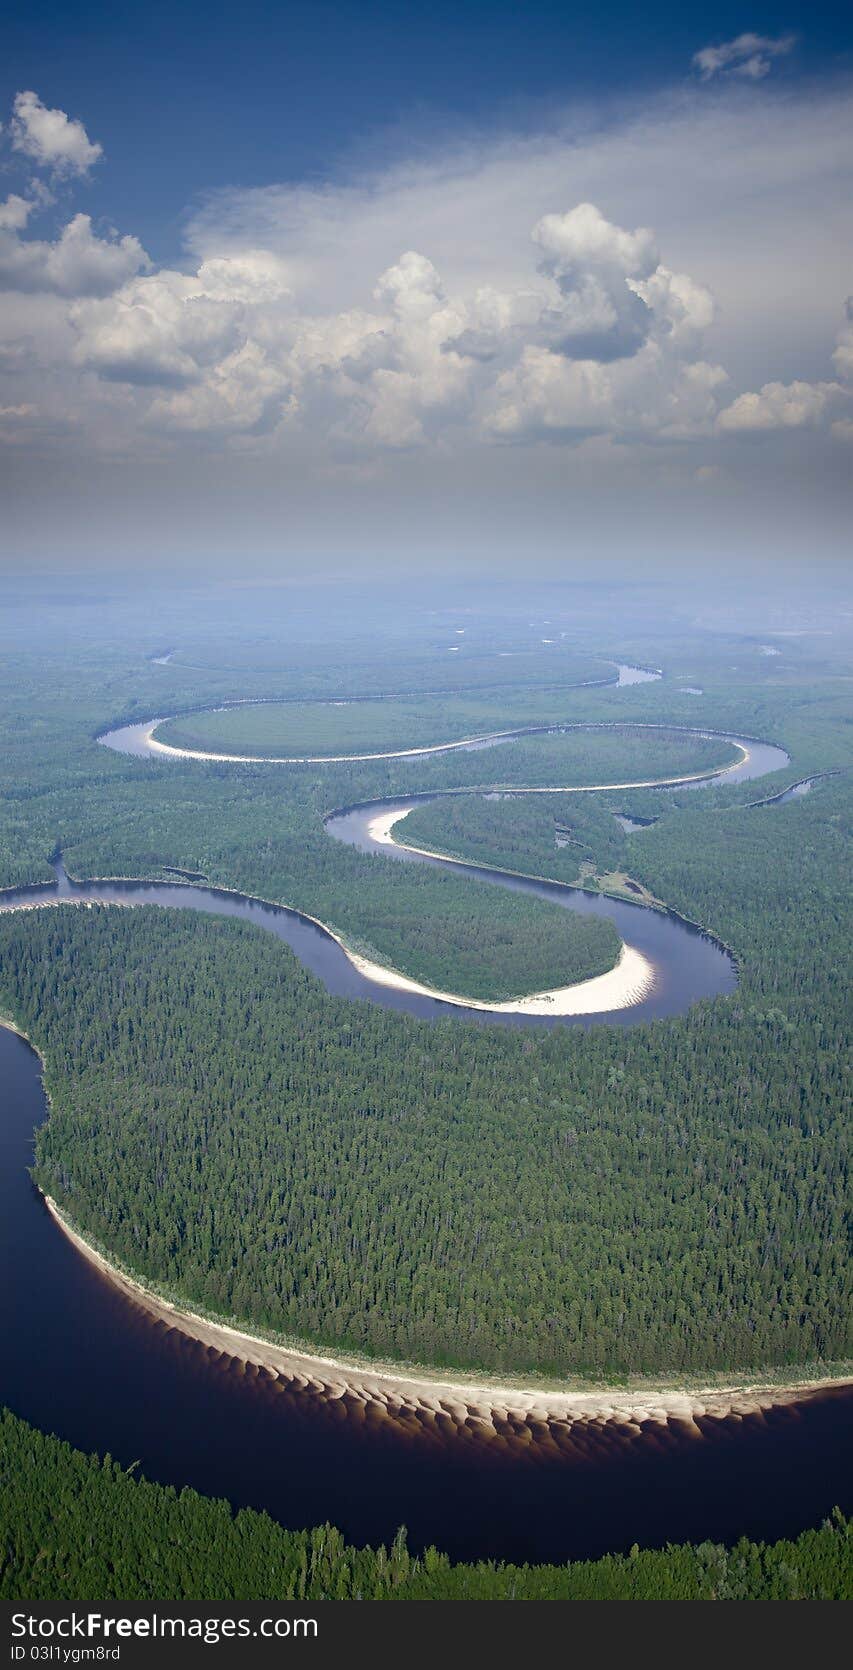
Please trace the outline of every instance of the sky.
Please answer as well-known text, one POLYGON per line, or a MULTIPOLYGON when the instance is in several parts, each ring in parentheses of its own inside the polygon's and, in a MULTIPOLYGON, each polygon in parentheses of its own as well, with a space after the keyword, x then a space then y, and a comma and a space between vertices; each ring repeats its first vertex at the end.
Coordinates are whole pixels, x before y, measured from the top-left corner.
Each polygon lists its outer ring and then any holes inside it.
POLYGON ((843 561, 849 550, 853 425, 853 30, 837 6, 611 6, 596 15, 571 4, 241 4, 118 4, 12 5, 0 72, 0 563, 8 572, 94 565, 306 573, 559 570, 562 564, 712 564, 716 560, 843 561))

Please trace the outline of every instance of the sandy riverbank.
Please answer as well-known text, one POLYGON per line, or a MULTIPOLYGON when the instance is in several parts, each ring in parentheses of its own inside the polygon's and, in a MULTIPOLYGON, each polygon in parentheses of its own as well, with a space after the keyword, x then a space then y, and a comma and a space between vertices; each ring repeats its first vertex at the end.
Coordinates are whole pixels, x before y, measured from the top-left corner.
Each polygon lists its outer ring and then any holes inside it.
MULTIPOLYGON (((429 987, 366 959, 349 953, 357 968, 372 980, 389 987, 433 998, 452 1005, 490 1013, 540 1015, 553 1017, 603 1013, 634 1006, 648 996, 655 984, 655 971, 651 962, 633 946, 624 942, 617 963, 603 974, 565 986, 501 1002, 480 1001, 429 987)), ((436 856, 426 849, 394 841, 393 828, 416 806, 414 802, 379 814, 367 825, 369 837, 379 845, 402 846, 405 850, 425 856, 436 856)), ((461 864, 465 861, 442 856, 444 862, 461 864)))
POLYGON ((504 1437, 523 1442, 583 1436, 605 1440, 608 1432, 629 1438, 655 1427, 703 1434, 699 1422, 758 1417, 770 1409, 802 1403, 831 1389, 844 1390, 853 1382, 840 1380, 807 1381, 783 1386, 751 1383, 686 1391, 666 1386, 572 1392, 493 1384, 462 1376, 453 1380, 390 1366, 373 1369, 334 1358, 286 1348, 184 1310, 150 1292, 102 1257, 72 1226, 52 1199, 45 1200, 55 1222, 77 1249, 107 1280, 156 1322, 202 1344, 210 1353, 244 1364, 251 1372, 327 1402, 340 1401, 360 1411, 438 1436, 504 1437))
MULTIPOLYGON (((387 988, 427 997, 453 1006, 490 1013, 514 1013, 555 1017, 604 1013, 638 1004, 653 989, 655 978, 654 966, 636 949, 624 944, 617 965, 607 973, 569 986, 500 1003, 482 1001, 430 987, 357 953, 331 928, 317 918, 298 909, 220 887, 210 890, 286 912, 318 928, 337 944, 353 967, 372 982, 387 988)), ((105 899, 49 893, 50 884, 45 884, 45 894, 24 902, 0 900, 0 912, 24 912, 65 905, 88 908, 102 902, 110 908, 138 908, 138 900, 105 899)), ((135 886, 145 884, 144 878, 101 878, 105 886, 125 882, 135 886)), ((157 878, 149 878, 152 886, 180 885, 160 882, 157 878)), ((90 885, 98 886, 96 877, 90 885)))
POLYGON ((469 749, 473 744, 478 745, 502 742, 523 733, 512 731, 495 732, 451 742, 378 752, 314 756, 276 756, 244 755, 198 750, 164 743, 153 734, 159 726, 169 721, 163 719, 154 721, 141 735, 148 748, 153 752, 179 758, 220 763, 278 764, 291 765, 354 763, 419 757, 469 749))
MULTIPOLYGON (((165 743, 155 735, 157 728, 171 721, 168 716, 157 718, 139 730, 140 739, 150 752, 175 758, 217 763, 304 765, 342 764, 423 757, 500 743, 519 738, 553 734, 561 730, 560 726, 534 726, 493 732, 439 744, 364 753, 312 756, 275 756, 249 755, 194 749, 165 743)), ((671 787, 720 778, 745 765, 750 759, 749 748, 732 738, 724 738, 739 750, 740 757, 728 765, 673 777, 587 785, 565 788, 517 791, 530 793, 581 792, 585 793, 661 787, 671 787)), ((583 725, 566 725, 565 730, 584 729, 583 725)), ((666 726, 644 725, 648 730, 666 729, 666 726)), ((619 722, 613 722, 613 728, 619 728, 619 722)))

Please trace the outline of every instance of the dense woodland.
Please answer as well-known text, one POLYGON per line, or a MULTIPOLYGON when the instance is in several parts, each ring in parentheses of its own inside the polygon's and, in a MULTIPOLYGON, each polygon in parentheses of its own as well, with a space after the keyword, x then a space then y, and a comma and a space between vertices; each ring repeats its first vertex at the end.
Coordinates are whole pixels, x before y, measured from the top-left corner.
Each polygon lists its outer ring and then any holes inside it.
POLYGON ((0 1596, 13 1600, 251 1600, 840 1600, 853 1598, 853 1541, 850 1524, 837 1513, 821 1527, 767 1547, 743 1540, 732 1550, 712 1543, 629 1553, 565 1566, 453 1565, 433 1548, 416 1558, 407 1551, 404 1531, 388 1549, 353 1548, 331 1525, 296 1533, 249 1509, 234 1514, 227 1503, 133 1478, 111 1459, 87 1456, 0 1410, 0 1473, 3 1485, 2 1533, 0 1537, 0 1596))
POLYGON ((494 798, 481 795, 459 794, 418 806, 394 828, 396 840, 480 863, 574 884, 586 870, 599 868, 606 873, 627 863, 629 851, 623 832, 603 796, 561 794, 494 798))
MULTIPOLYGON (((846 1355, 844 1235, 848 937, 842 911, 849 880, 850 778, 838 776, 800 803, 747 811, 757 785, 508 801, 455 798, 430 811, 437 845, 476 840, 478 855, 571 880, 580 864, 632 873, 653 893, 720 934, 740 961, 739 991, 676 1020, 635 1028, 513 1033, 451 1021, 435 1026, 330 999, 283 947, 248 927, 157 912, 63 911, 0 921, 1 1006, 27 1028, 45 1054, 54 1112, 39 1141, 39 1174, 85 1230, 147 1279, 213 1311, 305 1339, 373 1355, 540 1373, 696 1372, 831 1360, 846 1355), (626 837, 607 806, 659 818, 655 826, 626 837), (557 821, 584 847, 554 847, 557 821)), ((157 667, 140 654, 138 627, 117 623, 106 645, 95 606, 64 649, 67 615, 44 620, 8 661, 4 697, 6 773, 0 786, 0 882, 47 880, 57 843, 74 874, 155 874, 169 864, 312 911, 371 953, 435 984, 490 993, 510 954, 534 987, 556 943, 528 900, 513 924, 510 895, 463 878, 358 853, 326 837, 321 814, 337 804, 417 788, 497 787, 545 779, 570 756, 580 777, 628 747, 635 765, 665 743, 622 731, 530 740, 481 753, 316 770, 129 760, 92 741, 108 724, 250 694, 315 698, 439 686, 429 680, 445 626, 426 630, 416 654, 405 632, 377 662, 374 636, 336 659, 308 634, 273 671, 271 640, 200 655, 184 622, 186 661, 157 667)), ((849 697, 837 666, 797 645, 769 663, 750 642, 699 643, 671 641, 664 681, 632 688, 550 689, 551 715, 579 722, 705 724, 783 741, 793 760, 761 793, 807 772, 850 764, 849 697), (703 686, 703 701, 678 693, 678 677, 703 686)), ((545 688, 499 623, 484 651, 445 656, 480 704, 523 718, 542 709, 545 688), (486 677, 499 664, 507 677, 499 690, 486 677)), ((612 650, 637 661, 661 659, 658 639, 612 650)), ((342 618, 322 628, 343 643, 352 626, 342 618)), ((580 920, 542 906, 563 932, 580 920)))
POLYGON ((553 714, 554 693, 530 693, 530 715, 519 722, 519 693, 502 708, 488 692, 480 696, 394 698, 331 702, 323 704, 287 703, 242 704, 228 709, 185 714, 165 722, 157 731, 159 739, 174 745, 252 754, 342 754, 414 747, 470 737, 523 723, 547 722, 553 714))
MULTIPOLYGON (((23 1025, 46 1056, 53 1114, 39 1136, 37 1176, 89 1233, 146 1279, 204 1308, 285 1334, 379 1356, 557 1374, 686 1371, 839 1358, 845 1355, 846 997, 835 976, 848 953, 824 861, 810 873, 804 841, 782 867, 782 843, 761 844, 788 812, 782 808, 744 817, 746 851, 727 848, 727 875, 763 874, 768 895, 736 896, 730 922, 753 976, 734 998, 696 1006, 684 1019, 635 1028, 513 1033, 449 1020, 435 1026, 329 997, 283 946, 250 926, 157 910, 64 909, 0 919, 0 1005, 23 1025), (788 888, 789 917, 762 960, 762 932, 748 928, 788 888)), ((793 809, 794 816, 828 816, 833 788, 793 809)))
MULTIPOLYGON (((333 927, 355 949, 432 986, 484 1000, 506 998, 590 977, 614 965, 619 944, 609 923, 576 917, 545 901, 518 898, 476 881, 359 853, 328 838, 321 819, 327 809, 367 793, 411 789, 416 762, 429 782, 444 786, 439 760, 409 761, 366 768, 235 767, 129 760, 89 745, 93 777, 83 787, 58 790, 34 784, 29 793, 16 781, 7 803, 4 878, 9 885, 49 877, 46 856, 60 845, 73 875, 159 875, 170 865, 205 874, 211 881, 302 908, 333 927)), ((574 772, 580 778, 594 769, 595 739, 591 732, 536 740, 462 757, 486 785, 501 777, 496 756, 511 755, 521 781, 574 772)), ((613 771, 632 769, 637 774, 700 766, 729 753, 724 743, 632 733, 599 732, 613 771)), ((445 760, 443 775, 460 774, 459 762, 445 760)), ((24 763, 25 782, 35 774, 31 760, 24 763)))
POLYGON ((404 791, 423 779, 443 787, 442 777, 474 772, 487 785, 507 772, 509 754, 516 780, 531 781, 574 771, 579 780, 595 769, 596 736, 609 750, 608 769, 641 775, 690 762, 694 768, 730 752, 724 743, 681 738, 675 740, 631 731, 587 733, 528 741, 474 755, 356 767, 319 769, 140 762, 133 782, 111 794, 111 824, 65 846, 67 866, 74 874, 157 875, 165 863, 203 872, 211 881, 302 908, 336 929, 354 949, 431 985, 480 999, 503 998, 552 987, 602 972, 616 961, 619 945, 608 923, 575 917, 547 902, 513 897, 477 881, 358 852, 328 838, 322 826, 323 812, 373 790, 404 791), (147 792, 141 806, 139 778, 147 792))
MULTIPOLYGON (((166 722, 157 728, 157 738, 174 746, 251 755, 342 754, 428 746, 529 725, 553 723, 566 705, 571 712, 571 692, 539 691, 530 693, 527 703, 468 698, 311 704, 287 703, 242 704, 226 709, 186 714, 166 722)), ((674 776, 717 766, 738 758, 737 752, 721 740, 627 729, 610 732, 568 732, 557 737, 516 738, 511 745, 523 749, 533 771, 557 769, 559 778, 570 783, 619 776, 674 776)), ((470 779, 472 761, 465 762, 470 779)))

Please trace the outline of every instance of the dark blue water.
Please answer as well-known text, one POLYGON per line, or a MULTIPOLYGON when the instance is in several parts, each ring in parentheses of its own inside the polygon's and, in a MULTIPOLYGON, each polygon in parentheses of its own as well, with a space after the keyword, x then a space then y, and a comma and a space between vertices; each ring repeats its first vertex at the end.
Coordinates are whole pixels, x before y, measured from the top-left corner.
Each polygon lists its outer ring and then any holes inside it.
POLYGON ((821 1392, 795 1406, 728 1420, 699 1418, 694 1428, 646 1426, 634 1434, 609 1427, 560 1452, 533 1427, 526 1441, 480 1441, 475 1429, 443 1433, 410 1421, 407 1429, 356 1401, 290 1390, 154 1321, 83 1259, 54 1223, 28 1178, 33 1130, 46 1114, 38 1059, 23 1040, 0 1027, 0 1336, 4 1345, 0 1397, 16 1413, 87 1451, 109 1452, 126 1467, 137 1461, 146 1476, 266 1510, 288 1527, 336 1522, 355 1543, 387 1541, 405 1523, 413 1548, 435 1543, 456 1558, 562 1559, 685 1539, 777 1538, 819 1521, 836 1505, 851 1506, 849 1448, 845 1444, 853 1401, 848 1391, 821 1392))

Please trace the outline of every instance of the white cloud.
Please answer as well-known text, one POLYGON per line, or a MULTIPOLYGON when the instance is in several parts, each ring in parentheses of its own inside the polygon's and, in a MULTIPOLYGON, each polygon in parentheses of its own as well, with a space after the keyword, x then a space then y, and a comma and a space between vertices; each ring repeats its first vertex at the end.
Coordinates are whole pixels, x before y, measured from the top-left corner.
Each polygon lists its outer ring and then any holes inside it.
POLYGON ((13 148, 32 159, 37 165, 49 169, 57 175, 84 175, 103 155, 102 145, 90 140, 81 121, 70 118, 64 111, 46 107, 34 91, 21 91, 15 98, 11 131, 13 148))
POLYGON ((655 317, 663 334, 668 336, 673 345, 688 347, 713 325, 716 312, 714 298, 709 290, 684 273, 674 273, 660 263, 654 272, 645 280, 633 282, 631 286, 647 305, 655 317))
POLYGON ((607 221, 595 205, 585 201, 566 214, 546 214, 533 229, 533 239, 542 248, 544 268, 571 286, 578 277, 590 271, 616 274, 622 278, 642 279, 648 277, 659 263, 653 233, 644 227, 631 233, 607 221))
POLYGON ((275 255, 262 249, 249 249, 239 253, 207 259, 199 266, 198 279, 201 293, 209 299, 255 306, 279 304, 290 294, 288 269, 285 263, 275 255))
POLYGON ((663 437, 681 441, 709 431, 717 412, 717 391, 727 378, 723 368, 690 358, 714 316, 713 297, 686 274, 676 274, 660 263, 653 233, 645 227, 631 233, 608 221, 594 205, 584 204, 567 214, 545 216, 534 228, 533 239, 544 253, 541 267, 558 288, 558 301, 547 300, 537 321, 528 321, 528 341, 517 364, 501 373, 485 400, 484 431, 500 439, 567 438, 606 431, 619 439, 663 437))
POLYGON ((594 361, 571 361, 542 347, 531 346, 524 349, 518 365, 500 375, 495 383, 491 405, 487 409, 484 422, 485 431, 499 439, 515 439, 558 434, 582 436, 607 428, 613 416, 613 387, 609 371, 594 361))
POLYGON ((416 321, 428 318, 443 299, 443 288, 438 273, 430 260, 415 251, 410 250, 402 254, 398 262, 382 274, 374 291, 376 300, 386 301, 402 316, 416 321))
POLYGON ((283 420, 290 435, 295 421, 337 446, 397 450, 442 443, 450 433, 476 439, 582 434, 607 429, 652 434, 661 425, 680 435, 706 421, 718 379, 687 373, 698 338, 713 316, 713 302, 702 285, 659 264, 652 232, 624 230, 587 202, 568 212, 541 217, 530 233, 527 284, 509 290, 486 285, 450 292, 435 264, 421 251, 408 249, 380 273, 372 288, 374 309, 349 307, 324 314, 309 312, 291 286, 293 264, 261 249, 206 257, 193 275, 166 270, 134 278, 101 301, 79 302, 72 310, 75 363, 112 382, 177 391, 154 398, 143 415, 146 427, 198 433, 261 433, 283 420))
POLYGON ((110 383, 130 385, 144 399, 138 415, 147 430, 211 436, 254 435, 282 416, 289 402, 292 376, 282 358, 278 337, 290 306, 286 270, 279 258, 262 251, 247 251, 240 255, 205 260, 193 276, 165 269, 151 275, 136 277, 104 300, 78 301, 69 314, 75 334, 73 362, 110 383))
MULTIPOLYGON (((0 208, 0 270, 7 284, 0 350, 7 406, 36 402, 59 446, 66 418, 79 445, 185 456, 188 442, 272 458, 290 481, 446 481, 459 469, 508 478, 515 469, 558 482, 596 462, 602 483, 623 467, 646 477, 669 468, 692 483, 697 443, 707 469, 724 449, 730 473, 737 431, 813 425, 818 435, 845 423, 839 387, 853 353, 853 317, 838 342, 834 386, 826 355, 827 331, 848 286, 849 206, 843 184, 851 169, 841 138, 850 120, 849 91, 838 86, 819 104, 796 93, 721 87, 712 100, 695 88, 606 130, 500 138, 320 189, 281 187, 219 194, 190 222, 187 262, 152 271, 137 239, 95 236, 87 216, 77 216, 51 244, 26 237, 26 199, 8 199, 5 231, 0 208)), ((773 450, 749 448, 751 470, 773 450)))
MULTIPOLYGON (((853 167, 847 138, 853 121, 850 83, 838 82, 820 93, 721 85, 712 100, 694 88, 603 125, 598 119, 524 138, 495 134, 481 144, 452 143, 415 163, 403 162, 319 188, 279 186, 214 193, 188 225, 189 248, 196 260, 253 247, 272 249, 287 261, 304 308, 319 316, 367 307, 378 275, 410 247, 427 254, 453 296, 489 291, 515 300, 535 289, 537 316, 546 285, 557 286, 531 269, 530 228, 553 210, 592 200, 610 223, 626 228, 653 226, 667 268, 689 274, 716 297, 711 357, 727 365, 739 387, 756 387, 767 380, 814 374, 840 297, 850 290, 853 167)), ((494 347, 487 336, 464 344, 482 355, 494 347)))
POLYGON ((718 415, 718 428, 724 432, 761 432, 819 427, 836 399, 844 393, 839 384, 826 382, 818 383, 795 381, 787 385, 777 382, 765 384, 758 392, 745 392, 718 415))
POLYGON ((104 295, 114 290, 150 262, 136 237, 129 236, 100 239, 93 233, 91 218, 83 213, 74 216, 54 243, 18 237, 17 228, 23 224, 14 207, 21 200, 9 199, 14 208, 5 223, 0 210, 0 289, 34 292, 50 292, 68 296, 104 295))
POLYGON ((74 361, 109 380, 144 386, 179 386, 199 381, 208 369, 227 361, 244 345, 252 331, 273 337, 289 300, 285 265, 268 252, 248 251, 238 255, 204 261, 193 276, 165 268, 148 276, 135 276, 102 301, 78 302, 69 315, 76 334, 74 361))
MULTIPOLYGON (((723 432, 768 432, 776 430, 817 429, 829 423, 836 411, 853 397, 853 386, 846 387, 840 382, 796 380, 788 384, 777 382, 767 383, 757 392, 744 393, 718 415, 717 426, 723 432)), ((840 377, 853 384, 853 298, 848 298, 845 307, 845 322, 838 335, 832 360, 840 377)), ((845 437, 849 419, 843 415, 831 424, 833 435, 845 437)))
MULTIPOLYGON (((713 434, 727 371, 698 350, 714 319, 714 300, 704 284, 661 263, 652 231, 623 229, 590 203, 540 217, 529 233, 527 282, 511 288, 481 286, 451 291, 427 254, 409 249, 381 272, 372 289, 374 307, 308 313, 294 285, 294 261, 255 247, 205 256, 195 273, 137 271, 146 258, 134 239, 108 244, 93 238, 87 217, 77 216, 54 246, 16 239, 6 281, 30 289, 50 287, 77 295, 68 315, 74 334, 71 363, 134 393, 137 420, 148 434, 268 437, 280 426, 283 443, 300 430, 322 450, 384 452, 487 442, 576 441, 602 434, 623 442, 687 442, 713 434), (124 262, 133 274, 121 283, 124 262)), ((820 420, 822 394, 768 384, 759 395, 741 395, 719 420, 719 430, 773 428, 820 420)))
POLYGON ((71 320, 77 334, 74 356, 76 363, 112 381, 141 385, 178 386, 198 380, 204 368, 228 357, 240 344, 238 308, 221 299, 208 296, 198 278, 165 269, 151 276, 136 278, 108 298, 98 301, 79 301, 71 310, 71 320))
POLYGON ((212 367, 198 383, 155 399, 147 414, 147 422, 153 430, 180 431, 211 436, 254 434, 263 428, 269 418, 279 419, 287 392, 287 380, 257 343, 247 342, 212 367))
POLYGON ((0 231, 20 231, 25 227, 34 205, 29 201, 16 194, 10 194, 4 203, 0 203, 0 231))
POLYGON ((773 38, 750 33, 744 33, 727 42, 704 47, 694 55, 692 62, 702 79, 706 81, 720 74, 729 74, 755 81, 763 79, 770 71, 774 59, 788 55, 796 44, 796 35, 788 34, 773 38))
POLYGON ((594 204, 582 203, 566 214, 547 214, 535 226, 532 237, 541 250, 540 270, 555 283, 557 294, 547 318, 553 348, 571 358, 607 361, 635 354, 647 338, 652 322, 651 311, 637 288, 637 281, 648 279, 659 265, 652 232, 642 228, 630 233, 607 220, 594 204))

